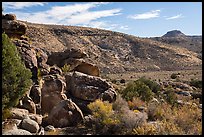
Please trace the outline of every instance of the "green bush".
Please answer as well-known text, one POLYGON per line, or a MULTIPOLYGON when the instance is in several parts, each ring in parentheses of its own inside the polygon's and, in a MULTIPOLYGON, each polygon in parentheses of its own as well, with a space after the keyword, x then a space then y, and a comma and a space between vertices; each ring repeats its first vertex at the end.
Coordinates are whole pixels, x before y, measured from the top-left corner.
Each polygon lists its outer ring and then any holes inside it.
POLYGON ((139 80, 132 82, 127 84, 126 88, 124 90, 123 89, 121 93, 123 98, 124 98, 128 101, 131 100, 132 102, 133 97, 139 97, 144 101, 149 101, 151 100, 153 96, 153 92, 151 90, 146 84, 139 80))
POLYGON ((32 74, 29 69, 27 69, 22 61, 20 56, 15 45, 11 42, 8 36, 4 33, 2 33, 2 75, 3 73, 2 80, 2 110, 10 108, 15 106, 18 104, 18 100, 21 98, 31 85, 32 83, 31 79, 32 74))
POLYGON ((195 87, 198 88, 202 88, 202 80, 197 80, 191 79, 190 84, 190 85, 195 87))
POLYGON ((156 93, 160 91, 161 90, 161 86, 154 81, 151 81, 151 80, 144 77, 142 77, 139 79, 137 80, 140 81, 144 83, 146 85, 152 90, 152 92, 156 93))
POLYGON ((178 74, 174 73, 173 74, 172 73, 170 77, 172 78, 170 79, 176 79, 178 76, 178 74))

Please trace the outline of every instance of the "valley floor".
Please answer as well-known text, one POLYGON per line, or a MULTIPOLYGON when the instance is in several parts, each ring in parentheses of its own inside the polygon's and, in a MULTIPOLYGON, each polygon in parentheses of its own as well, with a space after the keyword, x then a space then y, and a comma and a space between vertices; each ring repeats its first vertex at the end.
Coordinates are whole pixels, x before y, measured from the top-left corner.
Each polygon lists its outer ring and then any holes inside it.
POLYGON ((192 79, 195 79, 202 80, 202 69, 198 69, 200 70, 189 70, 173 71, 160 71, 148 72, 144 72, 136 73, 132 72, 117 74, 102 74, 102 77, 107 78, 113 80, 118 80, 125 79, 126 81, 130 81, 139 79, 139 78, 144 76, 153 80, 160 81, 158 80, 165 81, 171 79, 170 75, 171 76, 174 73, 178 74, 179 73, 180 73, 180 77, 179 79, 183 81, 188 81, 192 79))

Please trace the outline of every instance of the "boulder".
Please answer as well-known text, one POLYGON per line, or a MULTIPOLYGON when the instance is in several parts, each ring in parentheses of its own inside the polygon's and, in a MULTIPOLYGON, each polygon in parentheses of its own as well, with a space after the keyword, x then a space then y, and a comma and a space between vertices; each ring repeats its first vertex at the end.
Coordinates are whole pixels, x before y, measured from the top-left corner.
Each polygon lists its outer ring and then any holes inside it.
POLYGON ((42 114, 49 113, 55 105, 57 105, 61 100, 65 100, 67 98, 65 94, 66 83, 64 81, 63 77, 59 76, 61 75, 54 74, 56 75, 47 75, 43 77, 42 87, 41 92, 41 108, 42 114))
POLYGON ((16 15, 14 14, 7 14, 5 15, 4 15, 3 19, 10 20, 16 20, 16 15))
MULTIPOLYGON (((15 37, 19 38, 26 33, 27 27, 27 25, 26 24, 16 20, 12 20, 2 19, 2 28, 9 37, 15 37)), ((14 19, 16 18, 13 16, 12 16, 11 17, 10 15, 5 18, 14 19)))
MULTIPOLYGON (((70 85, 67 90, 71 92, 71 95, 77 98, 88 101, 95 101, 96 99, 100 99, 105 100, 111 102, 115 101, 116 97, 116 93, 112 86, 104 79, 100 78, 101 77, 92 76, 78 72, 74 72, 69 83, 66 84, 70 84, 70 85)), ((66 74, 65 76, 65 80, 67 78, 66 74)), ((68 74, 68 80, 70 76, 68 74)))
POLYGON ((58 127, 60 128, 70 126, 74 126, 83 121, 84 117, 83 118, 83 114, 77 105, 69 99, 65 100, 63 100, 56 105, 51 111, 48 116, 48 123, 54 126, 54 127, 58 127))
POLYGON ((21 129, 11 129, 13 130, 9 130, 5 132, 3 132, 3 135, 32 135, 29 131, 21 129))
POLYGON ((29 118, 35 121, 40 125, 42 124, 42 117, 43 119, 42 115, 36 114, 29 114, 29 118))
POLYGON ((18 119, 6 119, 6 121, 3 121, 2 124, 2 130, 5 131, 10 130, 17 129, 17 123, 18 125, 21 123, 18 123, 22 121, 18 119))
POLYGON ((43 127, 41 126, 37 134, 35 135, 45 135, 45 131, 43 127))
POLYGON ((45 127, 45 131, 51 131, 55 132, 57 130, 53 127, 55 126, 49 125, 45 127))
POLYGON ((50 73, 49 71, 50 76, 52 74, 57 74, 61 75, 62 73, 62 71, 59 67, 55 66, 51 66, 50 69, 50 73))
POLYGON ((95 65, 89 63, 83 62, 75 68, 74 67, 74 71, 82 72, 83 73, 94 76, 99 76, 99 68, 95 65))
POLYGON ((190 85, 180 82, 173 82, 171 83, 172 87, 177 88, 179 88, 183 90, 189 91, 193 91, 193 89, 190 85))
POLYGON ((48 58, 47 64, 48 63, 49 65, 53 65, 55 64, 60 67, 61 67, 66 63, 65 60, 68 59, 72 58, 75 59, 80 59, 86 57, 87 55, 86 53, 79 49, 70 48, 72 49, 67 49, 62 52, 57 52, 51 53, 51 54, 48 58))
POLYGON ((39 126, 37 122, 29 118, 25 118, 27 119, 23 119, 21 124, 21 128, 26 130, 32 133, 37 133, 39 130, 39 126))
POLYGON ((29 111, 25 109, 16 108, 12 108, 11 111, 11 118, 16 119, 18 119, 22 120, 27 117, 28 117, 29 111))
POLYGON ((30 95, 29 95, 32 99, 35 104, 37 104, 41 102, 41 90, 39 86, 40 85, 33 85, 30 91, 30 95))
POLYGON ((26 109, 31 113, 37 114, 36 113, 36 108, 35 104, 30 97, 26 94, 27 95, 23 97, 22 100, 22 106, 21 107, 26 109))

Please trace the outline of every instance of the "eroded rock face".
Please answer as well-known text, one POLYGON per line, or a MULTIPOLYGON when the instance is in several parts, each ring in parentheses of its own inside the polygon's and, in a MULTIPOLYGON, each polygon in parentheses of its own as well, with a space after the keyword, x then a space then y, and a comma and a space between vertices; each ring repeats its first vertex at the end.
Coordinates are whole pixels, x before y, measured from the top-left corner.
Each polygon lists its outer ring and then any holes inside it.
POLYGON ((52 110, 48 116, 48 123, 54 126, 55 127, 60 127, 60 128, 64 127, 77 125, 78 123, 82 122, 84 118, 83 115, 83 114, 77 105, 69 99, 65 100, 63 100, 56 105, 52 110))
POLYGON ((68 49, 62 52, 59 52, 53 53, 48 57, 48 61, 47 61, 49 65, 53 65, 55 64, 60 67, 62 67, 64 64, 64 60, 65 60, 69 58, 79 59, 82 58, 86 57, 87 55, 86 53, 79 49, 78 49, 70 48, 72 49, 68 49))
POLYGON ((61 100, 65 100, 67 98, 65 94, 64 95, 65 91, 66 84, 63 79, 64 78, 59 75, 47 75, 43 77, 44 82, 43 82, 41 91, 42 95, 41 100, 41 110, 43 114, 45 113, 49 113, 55 105, 59 103, 61 100))
MULTIPOLYGON (((88 101, 95 101, 95 100, 100 98, 104 100, 112 102, 115 101, 116 97, 116 93, 112 86, 104 79, 102 79, 99 77, 87 75, 79 72, 74 72, 71 78, 70 83, 69 89, 66 90, 70 91, 73 96, 80 99, 88 101)), ((70 79, 70 75, 66 76, 64 77, 70 79)))
POLYGON ((26 41, 24 40, 17 40, 13 41, 13 42, 17 47, 20 54, 24 62, 26 67, 30 69, 32 72, 33 78, 37 78, 37 72, 38 74, 37 70, 38 66, 37 62, 36 53, 35 49, 26 41))

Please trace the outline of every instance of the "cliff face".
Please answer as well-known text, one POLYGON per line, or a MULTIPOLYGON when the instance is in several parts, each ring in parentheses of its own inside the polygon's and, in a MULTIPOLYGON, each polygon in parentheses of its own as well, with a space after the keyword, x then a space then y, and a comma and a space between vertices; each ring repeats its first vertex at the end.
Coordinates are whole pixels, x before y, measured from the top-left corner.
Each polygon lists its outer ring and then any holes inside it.
POLYGON ((37 47, 43 48, 51 54, 53 52, 60 52, 66 49, 76 48, 81 50, 85 52, 88 56, 85 60, 98 66, 101 72, 106 73, 120 73, 128 71, 133 71, 137 72, 146 71, 169 70, 194 69, 201 69, 202 61, 199 53, 189 49, 185 47, 179 46, 178 44, 165 42, 158 38, 156 40, 152 38, 141 38, 130 35, 125 34, 111 31, 92 28, 82 27, 51 25, 35 24, 24 22, 28 27, 26 34, 30 39, 33 45, 37 47))

